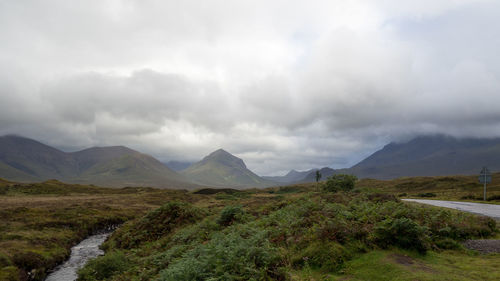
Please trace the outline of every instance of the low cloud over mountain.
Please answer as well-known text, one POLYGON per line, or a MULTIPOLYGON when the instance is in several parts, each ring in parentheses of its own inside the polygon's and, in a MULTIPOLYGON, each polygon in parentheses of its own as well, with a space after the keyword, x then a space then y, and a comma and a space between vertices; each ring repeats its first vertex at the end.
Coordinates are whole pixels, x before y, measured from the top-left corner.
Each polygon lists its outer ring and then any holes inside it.
POLYGON ((202 5, 197 1, 102 1, 90 6, 83 1, 5 1, 0 4, 0 80, 0 134, 18 134, 37 139, 64 150, 74 150, 86 147, 122 144, 150 154, 165 162, 172 160, 194 162, 218 147, 222 147, 245 159, 250 169, 260 174, 284 174, 291 169, 305 170, 314 167, 349 167, 390 141, 409 139, 415 135, 439 133, 470 137, 498 137, 500 130, 500 57, 496 54, 500 46, 499 2, 491 0, 437 1, 315 1, 294 4, 284 1, 208 1, 202 5))

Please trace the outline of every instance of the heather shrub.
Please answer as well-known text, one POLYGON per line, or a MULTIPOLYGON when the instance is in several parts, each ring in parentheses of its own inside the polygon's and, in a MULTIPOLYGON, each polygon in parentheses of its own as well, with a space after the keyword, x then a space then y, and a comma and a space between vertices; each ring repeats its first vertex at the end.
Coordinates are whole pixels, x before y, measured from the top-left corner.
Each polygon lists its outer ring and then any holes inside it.
POLYGON ((343 246, 338 243, 332 242, 324 242, 317 241, 313 242, 310 242, 307 248, 301 250, 292 258, 292 262, 293 266, 298 267, 308 266, 314 268, 332 272, 337 271, 342 266, 344 262, 350 258, 350 254, 343 246))
POLYGON ((407 218, 403 218, 395 219, 389 218, 377 224, 374 229, 374 239, 375 243, 383 248, 386 248, 394 245, 406 249, 416 250, 420 253, 424 254, 429 248, 429 238, 427 233, 428 231, 427 227, 421 226, 412 220, 407 218))
POLYGON ((334 175, 328 178, 324 184, 323 189, 328 192, 349 191, 351 191, 354 187, 357 178, 356 176, 350 175, 341 174, 339 175, 334 175))
POLYGON ((86 267, 78 271, 79 279, 77 280, 86 281, 105 280, 116 274, 122 273, 128 269, 130 263, 124 254, 120 251, 117 251, 109 253, 105 255, 89 261, 86 267))
POLYGON ((152 211, 134 223, 130 223, 124 226, 111 237, 111 241, 116 247, 125 249, 136 247, 144 242, 157 240, 170 233, 176 228, 184 225, 193 223, 200 219, 204 216, 205 212, 198 208, 191 206, 190 204, 178 202, 170 202, 152 211))
POLYGON ((234 222, 241 221, 245 213, 242 207, 240 206, 226 206, 221 212, 221 213, 217 221, 218 224, 222 226, 226 226, 230 225, 234 222))
POLYGON ((266 280, 273 279, 278 280, 283 278, 280 273, 278 267, 279 258, 276 250, 267 239, 267 233, 260 229, 248 226, 243 226, 236 228, 232 228, 226 233, 217 232, 207 244, 200 244, 193 249, 187 252, 179 259, 172 263, 165 269, 161 271, 159 280, 266 280))

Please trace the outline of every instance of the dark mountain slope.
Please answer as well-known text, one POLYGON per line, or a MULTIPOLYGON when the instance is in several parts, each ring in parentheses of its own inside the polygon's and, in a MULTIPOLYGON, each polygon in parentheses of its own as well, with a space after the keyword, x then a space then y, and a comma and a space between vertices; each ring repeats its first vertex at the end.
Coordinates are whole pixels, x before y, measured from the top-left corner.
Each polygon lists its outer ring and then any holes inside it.
POLYGON ((33 140, 15 136, 0 137, 0 177, 18 181, 43 181, 49 179, 56 179, 71 183, 80 183, 119 187, 126 186, 148 186, 178 188, 189 188, 194 186, 186 178, 164 166, 161 162, 150 156, 122 146, 106 147, 95 147, 72 153, 66 153, 33 140))
POLYGON ((345 170, 348 172, 364 178, 391 179, 396 177, 419 176, 456 175, 460 174, 465 175, 471 175, 476 174, 480 171, 482 166, 488 166, 492 171, 496 171, 500 170, 500 139, 478 139, 468 138, 462 139, 446 136, 422 136, 403 143, 391 143, 354 166, 345 170))
POLYGON ((193 163, 188 162, 184 162, 172 160, 165 163, 162 163, 166 166, 172 170, 179 172, 187 168, 193 164, 193 163))
POLYGON ((15 136, 2 136, 0 139, 0 166, 1 176, 7 179, 21 181, 38 179, 61 178, 65 177, 69 175, 74 175, 77 171, 77 164, 71 155, 31 139, 15 136))

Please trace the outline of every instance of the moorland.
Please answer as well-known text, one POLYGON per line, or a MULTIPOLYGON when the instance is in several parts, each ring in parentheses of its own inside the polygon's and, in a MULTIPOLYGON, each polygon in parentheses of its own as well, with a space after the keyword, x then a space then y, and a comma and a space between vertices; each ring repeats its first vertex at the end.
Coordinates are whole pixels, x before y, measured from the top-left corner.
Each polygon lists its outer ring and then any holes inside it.
MULTIPOLYGON (((102 247, 107 254, 92 261, 80 271, 80 280, 499 280, 500 274, 496 269, 500 258, 499 254, 482 254, 465 248, 462 244, 465 240, 498 237, 498 229, 493 219, 451 210, 402 202, 399 198, 429 196, 441 199, 476 200, 482 193, 481 187, 472 176, 407 178, 386 181, 376 180, 357 180, 353 186, 332 187, 325 182, 246 190, 204 188, 194 191, 159 189, 142 187, 106 188, 87 185, 67 184, 52 180, 39 183, 18 183, 0 180, 0 280, 42 280, 48 270, 67 258, 71 246, 97 230, 111 226, 121 225, 102 247)), ((490 187, 491 203, 498 203, 499 185, 490 187)))

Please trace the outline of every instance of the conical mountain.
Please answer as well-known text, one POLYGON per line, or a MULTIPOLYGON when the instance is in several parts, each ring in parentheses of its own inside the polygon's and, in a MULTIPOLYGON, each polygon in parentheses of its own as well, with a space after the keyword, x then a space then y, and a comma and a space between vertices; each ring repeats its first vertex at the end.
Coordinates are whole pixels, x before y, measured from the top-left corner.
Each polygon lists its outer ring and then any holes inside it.
POLYGON ((70 183, 94 184, 106 186, 122 187, 127 186, 149 186, 171 188, 187 188, 196 187, 183 176, 173 171, 151 156, 139 152, 123 146, 101 147, 95 147, 76 152, 68 153, 64 152, 31 139, 17 136, 2 136, 0 140, 0 177, 10 180, 25 182, 42 181, 50 179, 56 179, 70 183))
POLYGON ((213 152, 201 160, 181 172, 184 175, 190 180, 199 184, 217 187, 231 187, 235 188, 256 187, 263 187, 275 185, 277 183, 261 178, 247 168, 243 160, 229 153, 222 149, 213 152))

